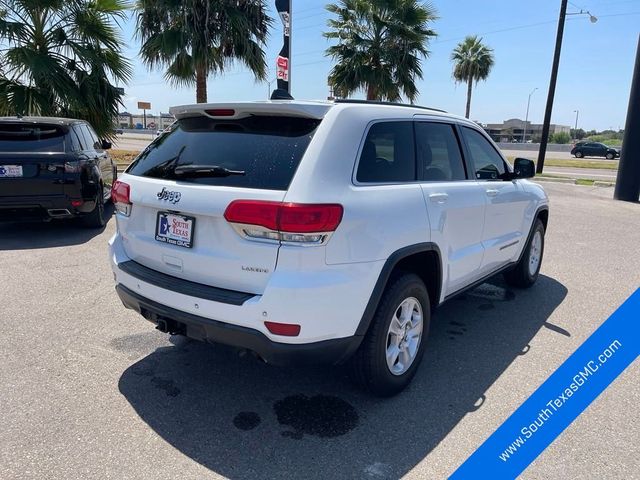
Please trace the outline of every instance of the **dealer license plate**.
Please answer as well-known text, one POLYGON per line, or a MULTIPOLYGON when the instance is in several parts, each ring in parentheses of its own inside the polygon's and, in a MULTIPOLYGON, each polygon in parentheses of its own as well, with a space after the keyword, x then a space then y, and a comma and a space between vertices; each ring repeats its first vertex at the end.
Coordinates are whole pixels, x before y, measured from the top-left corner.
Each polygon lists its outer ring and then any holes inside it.
POLYGON ((166 243, 180 247, 189 248, 193 248, 193 236, 195 224, 195 218, 166 212, 159 212, 157 218, 155 239, 160 242, 166 243))
POLYGON ((21 165, 0 165, 0 178, 8 178, 23 177, 23 170, 21 165))

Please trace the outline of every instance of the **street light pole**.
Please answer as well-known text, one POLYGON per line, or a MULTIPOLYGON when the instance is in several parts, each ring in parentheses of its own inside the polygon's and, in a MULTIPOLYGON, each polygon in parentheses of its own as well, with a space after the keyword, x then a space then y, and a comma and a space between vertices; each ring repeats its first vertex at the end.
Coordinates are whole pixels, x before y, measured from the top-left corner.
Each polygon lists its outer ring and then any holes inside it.
POLYGON ((271 89, 272 84, 277 81, 277 78, 274 78, 273 80, 265 82, 267 83, 267 99, 269 99, 271 95, 272 92, 271 89))
POLYGON ((540 175, 543 171, 545 158, 549 136, 550 125, 553 105, 556 87, 558 70, 561 51, 566 15, 588 15, 590 19, 591 23, 596 23, 598 19, 588 11, 580 10, 580 12, 571 13, 567 14, 567 8, 568 0, 562 0, 561 5, 557 33, 555 50, 552 68, 548 95, 540 147, 536 171, 540 175))
POLYGON ((538 88, 536 87, 529 95, 528 100, 526 114, 525 122, 523 130, 523 136, 522 143, 525 144, 526 142, 526 136, 527 130, 528 120, 530 105, 530 101, 533 94, 538 88))
POLYGON ((574 113, 576 113, 576 118, 575 122, 574 135, 577 140, 578 121, 579 117, 579 110, 575 110, 574 113))

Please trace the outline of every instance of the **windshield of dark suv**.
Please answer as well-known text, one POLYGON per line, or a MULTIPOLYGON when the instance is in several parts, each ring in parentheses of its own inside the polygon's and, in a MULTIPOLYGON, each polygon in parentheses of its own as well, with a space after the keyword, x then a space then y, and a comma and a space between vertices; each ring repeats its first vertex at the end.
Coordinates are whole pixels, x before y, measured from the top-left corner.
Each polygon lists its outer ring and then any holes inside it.
POLYGON ((170 132, 157 138, 130 166, 126 173, 139 176, 177 180, 208 185, 275 190, 287 189, 320 121, 315 119, 278 116, 253 116, 232 120, 222 120, 205 117, 195 117, 182 119, 175 123, 170 132))
POLYGON ((0 125, 0 152, 65 152, 65 146, 64 141, 65 133, 62 127, 42 124, 18 123, 6 123, 2 122, 0 125))

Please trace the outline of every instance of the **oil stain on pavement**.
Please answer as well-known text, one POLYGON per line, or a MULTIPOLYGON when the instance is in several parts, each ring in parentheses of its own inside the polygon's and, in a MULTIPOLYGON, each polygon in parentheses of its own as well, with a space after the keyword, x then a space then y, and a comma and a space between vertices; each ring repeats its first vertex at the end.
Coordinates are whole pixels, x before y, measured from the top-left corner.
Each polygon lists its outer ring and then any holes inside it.
POLYGON ((455 340, 456 336, 464 335, 467 331, 466 324, 460 322, 454 321, 449 322, 450 329, 446 331, 446 332, 451 340, 455 340))
POLYGON ((275 403, 273 408, 280 425, 290 427, 291 430, 282 432, 282 436, 298 440, 302 439, 305 434, 325 438, 331 438, 345 435, 356 427, 359 421, 358 413, 352 405, 335 396, 318 395, 311 397, 304 395, 293 395, 285 398, 275 403))
POLYGON ((253 412, 241 412, 237 414, 233 421, 234 426, 238 429, 244 431, 249 431, 255 429, 261 422, 261 418, 257 413, 253 412))

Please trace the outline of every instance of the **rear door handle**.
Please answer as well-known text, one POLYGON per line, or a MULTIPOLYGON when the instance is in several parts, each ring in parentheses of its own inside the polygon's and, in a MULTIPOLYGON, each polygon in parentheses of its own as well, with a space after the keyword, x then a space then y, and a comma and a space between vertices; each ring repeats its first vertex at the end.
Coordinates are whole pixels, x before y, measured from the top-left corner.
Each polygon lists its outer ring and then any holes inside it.
POLYGON ((499 194, 499 190, 493 189, 487 189, 486 192, 487 196, 491 197, 495 197, 499 194))
POLYGON ((442 204, 446 203, 448 199, 448 194, 444 193, 435 193, 437 194, 433 194, 429 195, 429 197, 430 201, 435 203, 442 204))

